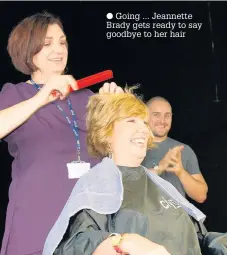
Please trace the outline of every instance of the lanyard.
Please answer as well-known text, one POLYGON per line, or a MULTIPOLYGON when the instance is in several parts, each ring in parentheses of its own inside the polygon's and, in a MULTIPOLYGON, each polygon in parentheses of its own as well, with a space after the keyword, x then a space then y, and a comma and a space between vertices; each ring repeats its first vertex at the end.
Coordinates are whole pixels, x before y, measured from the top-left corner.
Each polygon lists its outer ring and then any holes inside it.
MULTIPOLYGON (((72 116, 72 122, 69 118, 66 113, 62 108, 61 106, 54 102, 51 103, 56 105, 56 106, 62 113, 69 124, 74 134, 76 141, 77 150, 78 154, 78 161, 81 161, 80 156, 81 146, 80 146, 79 129, 76 121, 76 117, 75 112, 72 107, 72 104, 69 98, 67 98, 68 105, 72 116)), ((31 82, 34 87, 38 90, 40 90, 41 87, 37 84, 31 79, 30 80, 31 82)))

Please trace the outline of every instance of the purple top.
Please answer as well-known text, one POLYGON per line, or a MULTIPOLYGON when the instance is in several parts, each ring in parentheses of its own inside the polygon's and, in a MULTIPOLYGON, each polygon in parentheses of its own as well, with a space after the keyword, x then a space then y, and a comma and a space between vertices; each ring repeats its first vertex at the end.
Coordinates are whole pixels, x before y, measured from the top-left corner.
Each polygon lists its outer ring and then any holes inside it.
MULTIPOLYGON (((77 180, 68 179, 68 174, 66 164, 77 159, 76 140, 72 130, 65 118, 55 104, 49 104, 35 113, 29 120, 5 138, 8 143, 9 152, 14 158, 12 165, 12 181, 9 191, 9 202, 7 212, 5 232, 2 245, 1 255, 23 255, 42 251, 45 240, 50 230, 56 221, 68 198, 77 180)), ((90 162, 93 167, 98 161, 88 155, 86 147, 86 124, 85 120, 86 106, 89 96, 93 94, 90 90, 82 90, 70 94, 70 98, 75 112, 80 133, 81 151, 81 160, 90 162)), ((7 108, 22 101, 29 99, 38 92, 31 84, 25 83, 20 83, 16 85, 7 82, 0 93, 0 110, 7 108)), ((66 100, 62 101, 59 100, 59 104, 71 119, 71 114, 66 100)))

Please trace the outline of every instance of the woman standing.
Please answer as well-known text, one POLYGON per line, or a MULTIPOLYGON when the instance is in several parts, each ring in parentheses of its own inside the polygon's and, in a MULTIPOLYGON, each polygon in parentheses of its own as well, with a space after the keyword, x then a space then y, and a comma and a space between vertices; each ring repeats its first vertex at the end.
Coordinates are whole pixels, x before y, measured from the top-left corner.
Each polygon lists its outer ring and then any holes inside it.
MULTIPOLYGON (((75 90, 77 89, 76 80, 70 75, 64 75, 68 57, 68 49, 67 40, 60 19, 48 13, 38 14, 23 19, 13 30, 8 40, 8 51, 13 64, 17 70, 31 77, 28 81, 15 84, 8 83, 4 85, 0 95, 0 139, 4 138, 8 145, 10 154, 15 158, 12 164, 12 181, 9 192, 9 202, 7 212, 5 232, 2 245, 1 255, 16 255, 41 254, 46 237, 57 218, 79 176, 70 177, 66 164, 79 159, 93 166, 97 162, 88 155, 86 145, 86 137, 85 114, 88 99, 92 92, 88 90, 81 90, 69 95, 69 85, 75 90), (55 95, 51 93, 57 91, 55 95)), ((113 84, 105 84, 99 92, 122 92, 121 88, 113 84)))

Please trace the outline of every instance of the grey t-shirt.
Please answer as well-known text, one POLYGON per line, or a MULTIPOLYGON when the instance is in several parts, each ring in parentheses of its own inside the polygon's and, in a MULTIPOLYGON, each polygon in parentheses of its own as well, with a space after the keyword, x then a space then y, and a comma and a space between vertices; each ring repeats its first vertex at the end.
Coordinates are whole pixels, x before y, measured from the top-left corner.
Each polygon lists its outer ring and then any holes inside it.
MULTIPOLYGON (((199 167, 198 160, 193 150, 187 145, 179 142, 173 139, 168 137, 167 139, 162 142, 158 143, 156 143, 157 147, 150 150, 148 150, 147 154, 142 164, 144 166, 147 168, 152 168, 159 164, 159 162, 171 148, 172 148, 179 145, 184 145, 184 148, 182 152, 182 162, 185 169, 186 170, 187 170, 189 174, 193 175, 194 174, 201 174, 199 167)), ((165 172, 161 174, 162 178, 168 181, 184 196, 185 196, 185 192, 183 187, 180 181, 177 176, 173 173, 169 172, 165 172)))

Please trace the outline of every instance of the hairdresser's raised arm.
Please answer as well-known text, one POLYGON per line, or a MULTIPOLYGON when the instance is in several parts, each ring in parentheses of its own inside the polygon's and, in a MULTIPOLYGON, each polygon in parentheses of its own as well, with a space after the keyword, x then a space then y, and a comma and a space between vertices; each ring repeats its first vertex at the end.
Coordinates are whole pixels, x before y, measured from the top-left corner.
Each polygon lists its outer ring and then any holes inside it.
POLYGON ((77 84, 75 79, 70 75, 54 75, 49 78, 45 84, 35 96, 29 99, 7 108, 0 111, 0 139, 6 136, 12 132, 17 128, 27 121, 32 115, 42 107, 58 99, 65 99, 69 92, 69 85, 75 90, 77 90, 77 84), (55 91, 56 92, 54 95, 51 93, 55 91))

